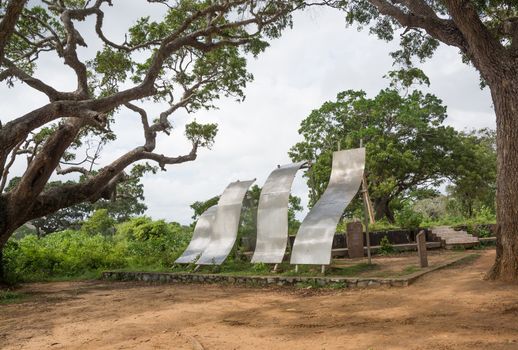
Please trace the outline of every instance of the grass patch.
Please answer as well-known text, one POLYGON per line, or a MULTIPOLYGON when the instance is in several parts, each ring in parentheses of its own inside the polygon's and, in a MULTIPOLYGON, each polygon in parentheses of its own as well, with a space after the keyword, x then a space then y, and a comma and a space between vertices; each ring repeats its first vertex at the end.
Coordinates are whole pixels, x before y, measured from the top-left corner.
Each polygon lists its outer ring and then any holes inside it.
POLYGON ((8 290, 0 290, 0 305, 10 304, 15 303, 22 301, 26 296, 25 294, 7 289, 8 290))
POLYGON ((451 267, 457 267, 471 264, 472 263, 480 257, 480 254, 474 253, 475 254, 471 254, 464 257, 458 261, 451 265, 451 267))
POLYGON ((414 274, 412 273, 418 272, 421 268, 419 266, 415 265, 408 265, 410 266, 406 266, 401 273, 403 275, 414 274))
MULTIPOLYGON (((269 276, 273 275, 284 276, 322 276, 320 265, 299 265, 297 273, 295 270, 295 266, 287 263, 278 264, 277 271, 273 272, 273 265, 263 264, 253 264, 249 262, 239 261, 228 261, 220 265, 212 265, 200 266, 195 272, 199 274, 218 274, 228 276, 269 276)), ((381 268, 376 264, 370 264, 362 262, 354 265, 326 267, 325 276, 336 276, 347 277, 356 276, 366 272, 375 271, 381 268)), ((134 271, 143 272, 161 272, 184 273, 194 273, 195 265, 175 265, 171 268, 166 268, 158 266, 145 266, 138 268, 129 268, 115 269, 112 271, 130 272, 134 271)))

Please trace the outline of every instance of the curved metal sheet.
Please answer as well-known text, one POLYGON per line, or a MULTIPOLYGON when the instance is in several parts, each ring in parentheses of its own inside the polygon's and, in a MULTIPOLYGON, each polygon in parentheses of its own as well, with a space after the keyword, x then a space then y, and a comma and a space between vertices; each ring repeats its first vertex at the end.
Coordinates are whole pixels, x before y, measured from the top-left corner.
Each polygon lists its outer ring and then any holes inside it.
POLYGON ((209 244, 200 257, 196 264, 201 265, 221 265, 231 251, 237 237, 237 233, 238 229, 243 199, 248 189, 256 179, 248 181, 237 181, 228 185, 219 199, 214 223, 209 244))
POLYGON ((191 263, 195 261, 199 257, 209 244, 210 240, 211 233, 215 219, 216 214, 217 210, 217 206, 215 205, 207 209, 199 218, 194 229, 193 235, 191 240, 188 246, 181 256, 174 263, 191 263))
POLYGON ((291 256, 291 264, 318 264, 325 265, 331 263, 331 249, 336 227, 344 210, 357 193, 362 181, 365 163, 365 148, 333 152, 332 170, 329 183, 324 193, 311 210, 303 221, 296 236, 291 256))
POLYGON ((256 247, 251 262, 254 263, 281 263, 285 253, 288 237, 288 213, 289 197, 293 181, 297 172, 307 162, 301 162, 297 163, 284 165, 271 172, 262 189, 259 200, 257 216, 257 236, 256 247))

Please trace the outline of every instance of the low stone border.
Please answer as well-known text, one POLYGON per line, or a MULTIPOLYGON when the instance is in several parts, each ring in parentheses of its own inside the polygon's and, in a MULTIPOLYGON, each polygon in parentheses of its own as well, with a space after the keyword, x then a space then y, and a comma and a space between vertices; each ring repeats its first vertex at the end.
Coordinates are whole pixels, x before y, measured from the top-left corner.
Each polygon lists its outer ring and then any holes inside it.
POLYGON ((167 283, 217 283, 240 284, 263 286, 271 285, 286 286, 292 286, 302 283, 313 284, 322 287, 349 288, 368 288, 384 286, 401 287, 405 287, 413 283, 420 277, 426 274, 452 265, 467 259, 475 254, 460 257, 426 269, 404 277, 396 278, 362 278, 340 277, 328 277, 324 276, 318 277, 288 276, 233 276, 217 274, 181 273, 153 272, 137 272, 115 271, 107 271, 102 273, 102 279, 124 281, 137 281, 167 283))

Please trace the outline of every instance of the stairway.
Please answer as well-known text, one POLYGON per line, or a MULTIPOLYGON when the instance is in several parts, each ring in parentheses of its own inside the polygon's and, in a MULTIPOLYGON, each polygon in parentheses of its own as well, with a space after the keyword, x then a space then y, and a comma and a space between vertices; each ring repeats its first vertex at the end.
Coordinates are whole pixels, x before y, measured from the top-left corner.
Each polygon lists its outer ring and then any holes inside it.
POLYGON ((440 239, 443 245, 447 249, 451 249, 455 247, 462 247, 467 248, 475 246, 479 244, 479 241, 477 237, 475 237, 463 230, 459 231, 454 230, 452 227, 446 226, 440 226, 432 228, 432 235, 440 239))

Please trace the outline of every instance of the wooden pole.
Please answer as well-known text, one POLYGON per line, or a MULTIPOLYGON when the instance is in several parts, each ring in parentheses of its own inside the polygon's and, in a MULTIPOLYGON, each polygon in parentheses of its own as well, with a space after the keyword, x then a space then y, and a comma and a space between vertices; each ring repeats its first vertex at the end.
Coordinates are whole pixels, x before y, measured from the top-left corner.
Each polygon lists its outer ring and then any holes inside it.
MULTIPOLYGON (((365 174, 364 174, 362 182, 362 191, 364 207, 364 218, 365 226, 366 242, 367 248, 368 264, 371 264, 371 249, 370 244, 369 223, 369 219, 373 219, 370 214, 369 205, 370 199, 369 201, 368 190, 365 174)), ((360 148, 363 147, 363 139, 360 139, 360 148)))

